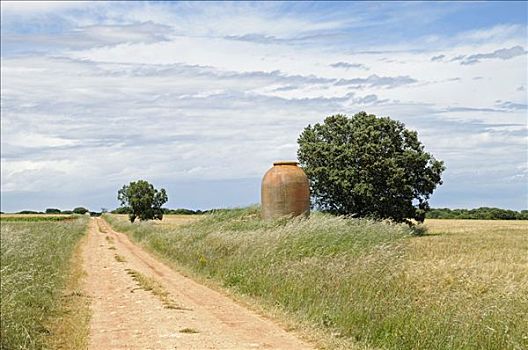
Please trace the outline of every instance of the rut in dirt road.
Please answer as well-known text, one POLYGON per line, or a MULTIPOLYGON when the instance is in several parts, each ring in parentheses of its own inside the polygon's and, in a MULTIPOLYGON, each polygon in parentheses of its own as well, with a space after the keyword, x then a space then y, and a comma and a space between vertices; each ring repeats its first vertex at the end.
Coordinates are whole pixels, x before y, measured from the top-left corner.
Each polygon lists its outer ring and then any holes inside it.
POLYGON ((103 219, 97 218, 91 221, 88 238, 83 250, 84 267, 86 272, 85 291, 92 299, 92 316, 90 327, 89 349, 285 349, 312 349, 313 347, 297 338, 269 320, 237 304, 221 294, 195 282, 171 269, 131 242, 126 235, 113 231, 103 219))

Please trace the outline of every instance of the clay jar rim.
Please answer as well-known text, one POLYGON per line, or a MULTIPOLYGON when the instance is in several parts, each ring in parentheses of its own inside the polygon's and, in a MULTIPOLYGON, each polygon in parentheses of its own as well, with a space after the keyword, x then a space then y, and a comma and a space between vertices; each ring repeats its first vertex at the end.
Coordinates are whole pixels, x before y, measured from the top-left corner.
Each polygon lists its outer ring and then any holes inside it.
POLYGON ((298 164, 298 162, 296 161, 277 161, 272 164, 275 166, 285 166, 283 165, 292 166, 297 166, 298 164))

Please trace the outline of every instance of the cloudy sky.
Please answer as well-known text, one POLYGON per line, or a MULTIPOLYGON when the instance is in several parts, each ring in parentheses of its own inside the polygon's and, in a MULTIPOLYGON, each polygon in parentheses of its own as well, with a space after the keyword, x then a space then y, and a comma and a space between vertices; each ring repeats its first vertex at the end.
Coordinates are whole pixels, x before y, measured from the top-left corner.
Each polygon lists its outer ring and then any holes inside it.
POLYGON ((303 128, 336 113, 353 114, 361 110, 403 121, 409 128, 417 130, 426 150, 445 162, 444 184, 437 189, 430 203, 436 207, 468 208, 482 206, 522 209, 528 208, 527 121, 527 4, 523 2, 386 3, 378 2, 261 3, 73 2, 30 3, 1 1, 1 205, 3 211, 57 207, 66 209, 81 205, 97 210, 117 207, 116 192, 123 184, 142 178, 168 190, 170 207, 206 208, 245 205, 259 202, 260 178, 276 159, 296 159, 296 140, 303 128))

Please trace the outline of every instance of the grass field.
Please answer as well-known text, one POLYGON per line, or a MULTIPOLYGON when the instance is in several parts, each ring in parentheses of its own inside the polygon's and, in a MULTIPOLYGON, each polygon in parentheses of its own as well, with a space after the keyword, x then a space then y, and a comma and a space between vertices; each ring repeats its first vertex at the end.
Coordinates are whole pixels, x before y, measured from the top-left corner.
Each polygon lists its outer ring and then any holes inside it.
POLYGON ((52 221, 59 221, 72 220, 79 217, 78 215, 53 214, 52 214, 0 214, 0 220, 5 223, 6 222, 31 222, 52 221))
POLYGON ((444 349, 528 349, 528 221, 427 220, 428 234, 421 236, 412 236, 408 227, 364 220, 347 220, 317 213, 307 220, 264 222, 259 220, 257 208, 217 212, 184 225, 177 219, 164 220, 166 224, 152 223, 129 224, 125 217, 107 216, 114 228, 128 233, 136 240, 165 258, 222 284, 239 295, 249 296, 265 309, 272 310, 276 308, 303 328, 323 330, 323 339, 319 343, 331 348, 444 349))
POLYGON ((1 231, 1 331, 0 349, 37 349, 48 348, 79 349, 83 347, 88 317, 86 302, 82 301, 77 290, 82 271, 79 261, 75 257, 77 244, 86 231, 87 217, 79 217, 74 220, 56 220, 51 216, 46 216, 47 220, 29 220, 27 216, 19 216, 20 220, 15 220, 18 216, 9 216, 6 221, 3 215, 0 219, 1 231))
MULTIPOLYGON (((170 214, 163 216, 163 220, 156 220, 150 221, 150 224, 157 225, 168 226, 172 226, 172 227, 194 222, 202 217, 201 215, 188 215, 170 214)), ((112 214, 112 217, 119 219, 121 221, 128 221, 128 215, 124 214, 112 214)))

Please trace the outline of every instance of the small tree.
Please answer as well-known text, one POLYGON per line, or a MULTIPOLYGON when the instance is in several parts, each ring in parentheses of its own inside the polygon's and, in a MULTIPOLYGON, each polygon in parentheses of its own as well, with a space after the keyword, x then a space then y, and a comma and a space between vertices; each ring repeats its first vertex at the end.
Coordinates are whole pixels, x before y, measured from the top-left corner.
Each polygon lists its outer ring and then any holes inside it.
POLYGON ((320 209, 337 214, 388 218, 398 222, 407 222, 412 219, 422 222, 429 207, 428 200, 436 186, 442 183, 441 174, 445 168, 443 162, 426 153, 415 132, 406 129, 404 124, 386 117, 381 118, 361 112, 350 118, 343 115, 336 115, 326 118, 323 124, 308 125, 298 139, 298 158, 311 183, 311 190, 316 204, 320 209))
POLYGON ((84 215, 85 214, 88 212, 89 212, 89 210, 83 207, 77 207, 73 209, 73 213, 78 214, 84 215))
POLYGON ((118 200, 120 200, 122 206, 129 207, 131 212, 129 215, 130 222, 134 222, 136 218, 143 220, 148 220, 155 219, 162 220, 163 216, 162 205, 167 202, 168 198, 165 189, 158 190, 153 187, 155 186, 144 180, 139 180, 136 182, 132 182, 118 191, 118 200))
POLYGON ((60 209, 52 208, 47 208, 45 211, 46 214, 60 214, 61 212, 61 210, 60 209))

